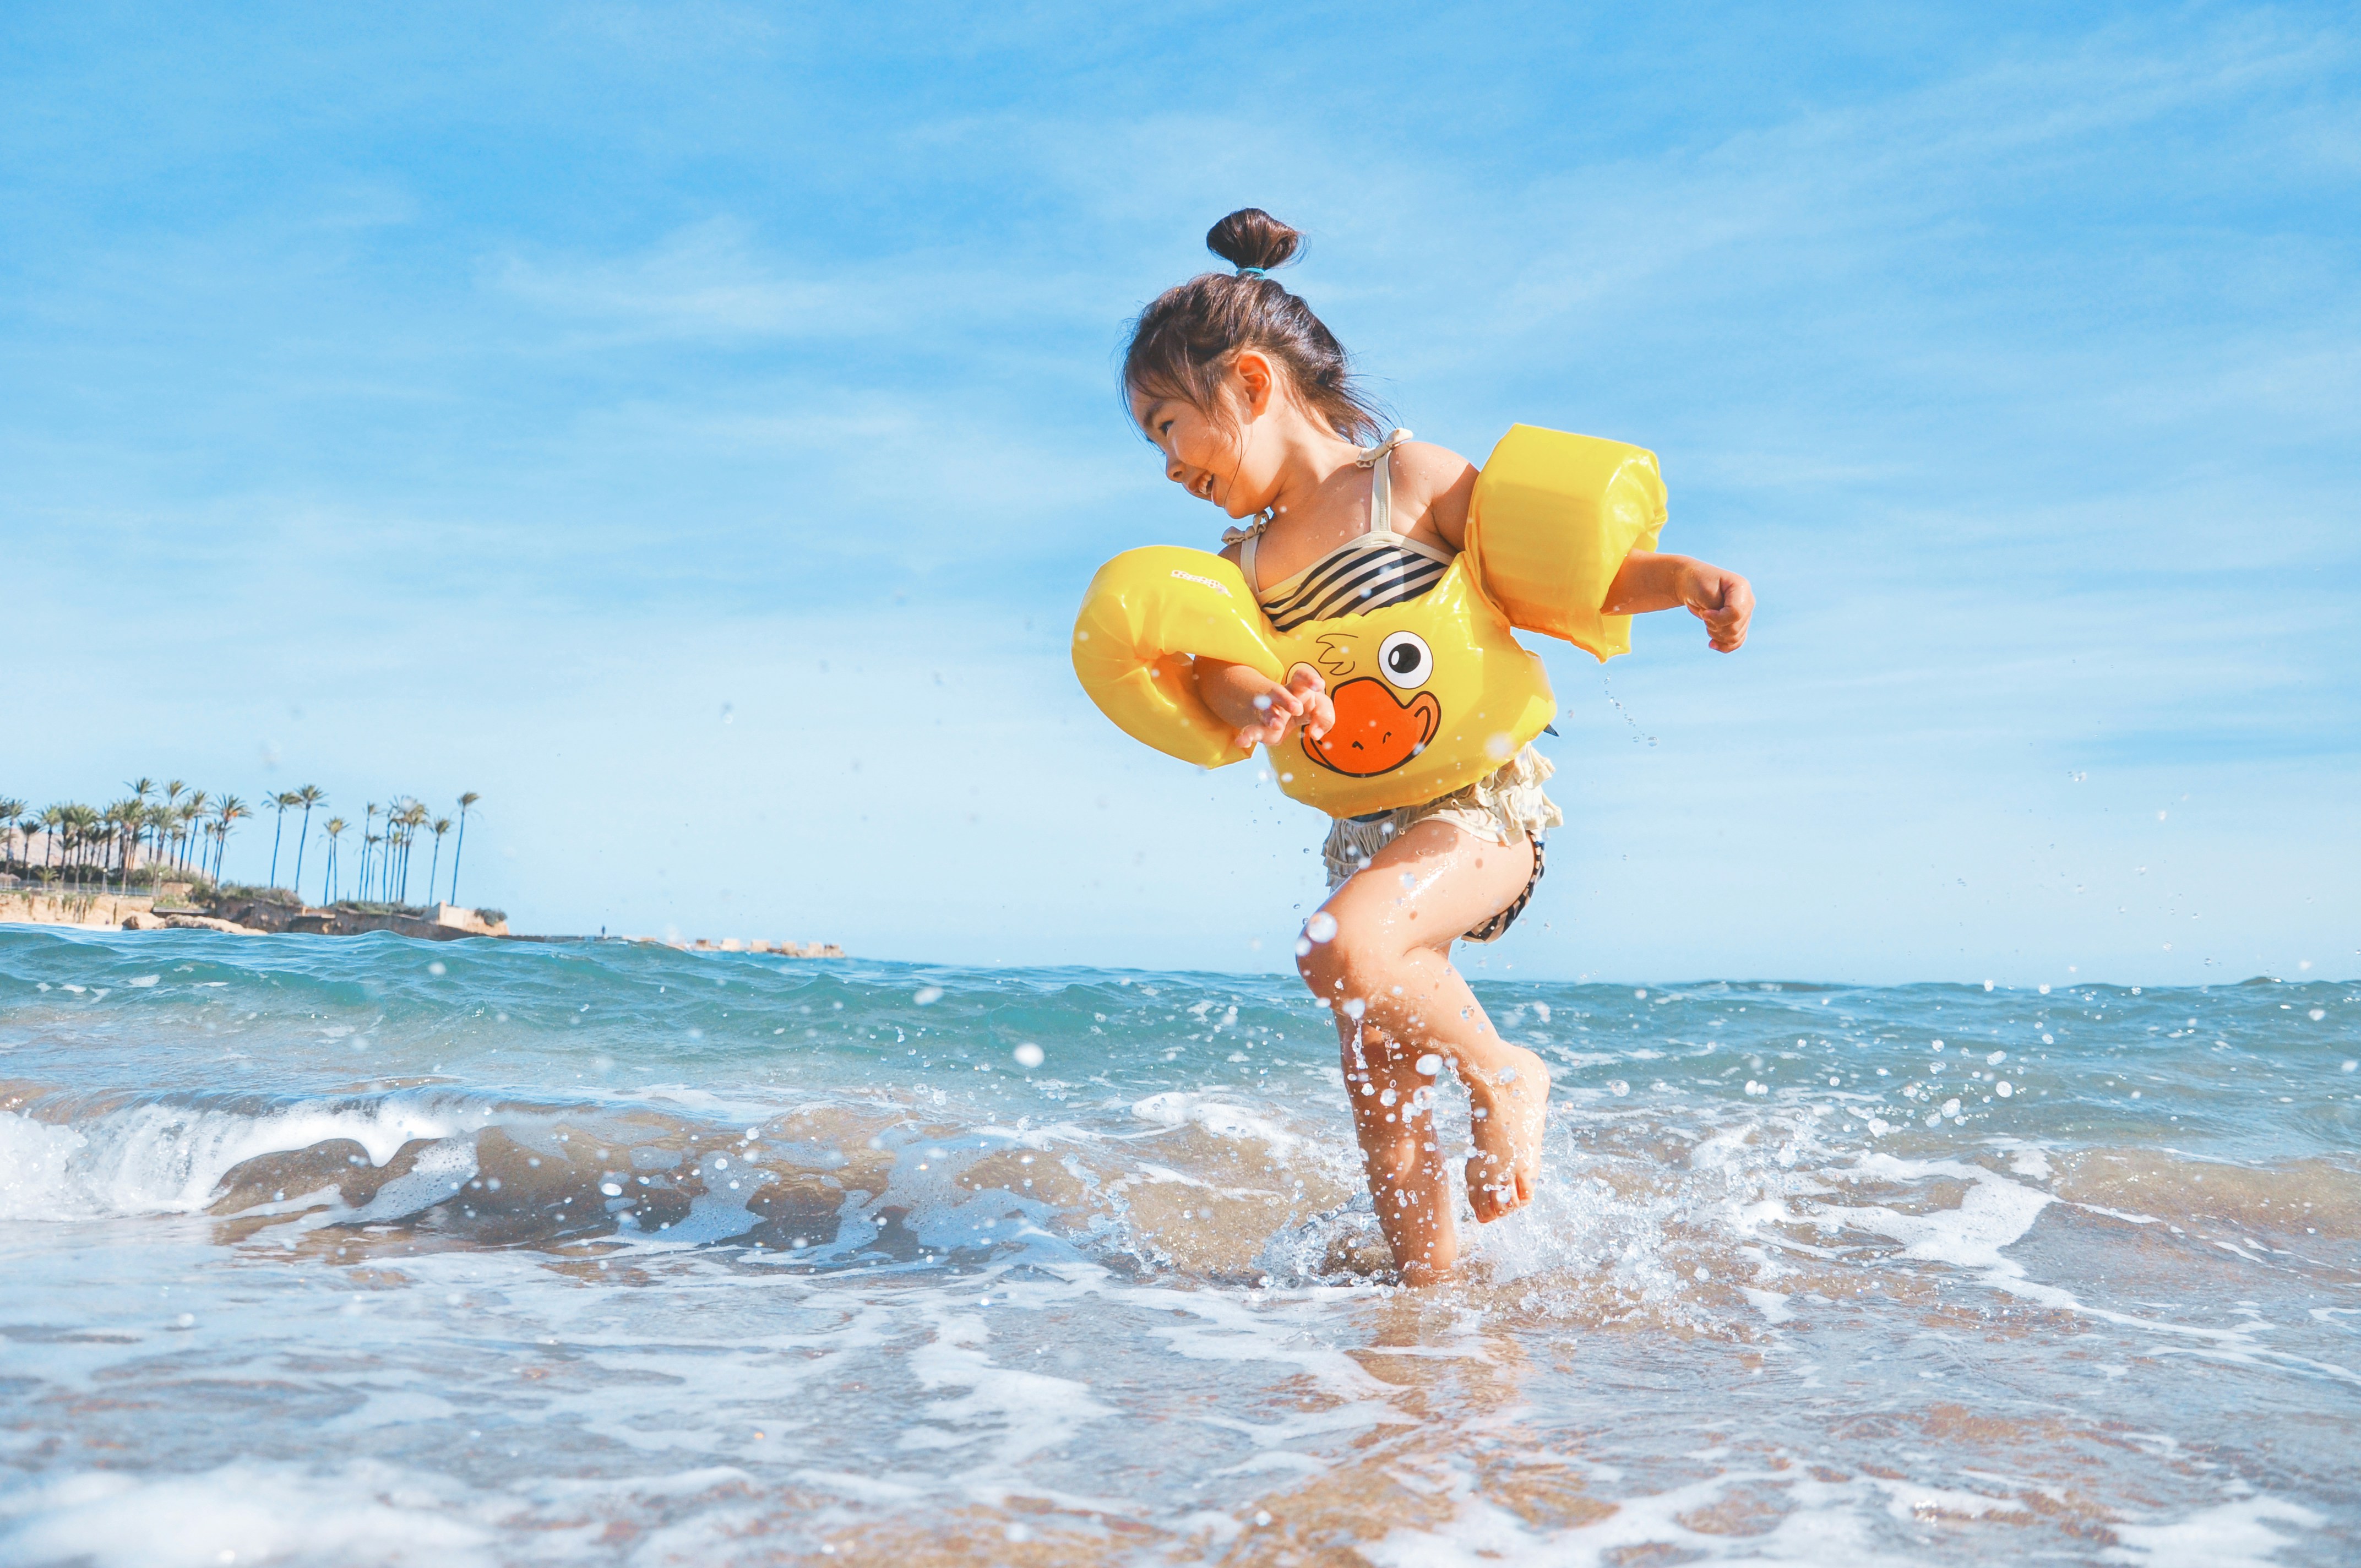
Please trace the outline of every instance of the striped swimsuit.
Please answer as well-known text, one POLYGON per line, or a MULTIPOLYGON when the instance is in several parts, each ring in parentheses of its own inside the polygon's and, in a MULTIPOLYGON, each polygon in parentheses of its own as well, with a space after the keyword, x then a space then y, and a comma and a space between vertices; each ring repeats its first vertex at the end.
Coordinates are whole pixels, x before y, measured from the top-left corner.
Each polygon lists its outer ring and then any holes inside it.
POLYGON ((1418 598, 1439 582, 1452 561, 1451 554, 1393 531, 1389 457, 1395 447, 1412 437, 1409 431, 1400 429, 1356 460, 1357 466, 1373 470, 1370 529, 1338 546, 1312 565, 1268 590, 1258 585, 1255 553, 1266 522, 1224 533, 1224 543, 1240 544, 1240 569, 1276 630, 1285 633, 1315 620, 1384 609, 1418 598))
MULTIPOLYGON (((1389 456, 1412 433, 1398 428, 1384 441, 1357 458, 1356 466, 1372 470, 1371 528, 1269 589, 1260 587, 1255 563, 1259 537, 1270 520, 1224 532, 1224 543, 1238 543, 1240 571, 1276 630, 1284 633, 1318 619, 1374 611, 1418 598, 1443 579, 1453 554, 1394 531, 1389 456)), ((1498 842, 1531 841, 1533 853, 1532 874, 1514 902, 1465 935, 1465 939, 1488 943, 1504 934, 1531 899, 1545 865, 1541 831, 1562 824, 1563 817, 1540 789, 1553 770, 1530 746, 1493 776, 1433 803, 1335 821, 1323 852, 1332 886, 1339 885, 1385 844, 1419 820, 1436 817, 1498 842)))

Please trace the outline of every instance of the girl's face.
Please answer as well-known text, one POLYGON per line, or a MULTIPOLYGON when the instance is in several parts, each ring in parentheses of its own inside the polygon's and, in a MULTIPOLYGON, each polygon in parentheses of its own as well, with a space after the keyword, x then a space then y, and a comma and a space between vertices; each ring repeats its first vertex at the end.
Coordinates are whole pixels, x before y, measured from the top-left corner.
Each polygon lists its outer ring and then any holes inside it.
POLYGON ((1221 507, 1231 518, 1243 518, 1265 510, 1277 489, 1279 442, 1256 439, 1257 425, 1272 411, 1270 370, 1260 356, 1248 351, 1217 386, 1215 407, 1210 413, 1181 398, 1136 390, 1131 399, 1132 414, 1164 456, 1167 477, 1198 499, 1221 507))

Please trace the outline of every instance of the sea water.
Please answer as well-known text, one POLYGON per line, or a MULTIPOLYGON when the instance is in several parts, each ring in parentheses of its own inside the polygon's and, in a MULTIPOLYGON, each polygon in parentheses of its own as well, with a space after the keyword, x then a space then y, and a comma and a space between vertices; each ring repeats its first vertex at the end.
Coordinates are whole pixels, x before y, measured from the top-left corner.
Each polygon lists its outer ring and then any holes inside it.
MULTIPOLYGON (((939 1563, 2333 1563, 2361 1560, 2361 987, 2294 979, 2189 988, 1477 983, 1502 1035, 1542 1054, 1555 1079, 1538 1201, 1470 1237, 1466 1280, 1423 1292, 1393 1288, 1358 1178, 1330 1017, 1281 978, 1073 970, 971 970, 602 945, 55 933, 0 932, 0 1560, 12 1564, 939 1563)), ((1444 1092, 1442 1137, 1465 1146, 1466 1100, 1444 1092)))

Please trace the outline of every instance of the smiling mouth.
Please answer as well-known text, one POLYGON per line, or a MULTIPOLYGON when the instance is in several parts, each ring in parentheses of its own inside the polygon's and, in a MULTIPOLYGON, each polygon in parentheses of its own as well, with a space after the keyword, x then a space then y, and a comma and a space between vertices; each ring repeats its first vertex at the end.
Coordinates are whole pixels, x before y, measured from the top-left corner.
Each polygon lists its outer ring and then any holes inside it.
POLYGON ((1205 473, 1192 488, 1199 499, 1210 502, 1213 499, 1213 476, 1205 473))

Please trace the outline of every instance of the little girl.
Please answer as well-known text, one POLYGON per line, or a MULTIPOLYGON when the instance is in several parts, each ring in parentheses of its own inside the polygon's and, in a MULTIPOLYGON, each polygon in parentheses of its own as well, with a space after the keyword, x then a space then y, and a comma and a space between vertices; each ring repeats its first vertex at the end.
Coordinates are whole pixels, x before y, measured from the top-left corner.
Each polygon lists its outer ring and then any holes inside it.
MULTIPOLYGON (((1381 440, 1374 407, 1352 382, 1343 348, 1305 302, 1267 274, 1294 256, 1301 236, 1257 208, 1223 218, 1206 242, 1236 273, 1206 273, 1165 292, 1136 322, 1122 376, 1130 413, 1165 457, 1167 477, 1248 526, 1225 532, 1224 555, 1237 565, 1275 629, 1400 604, 1428 591, 1463 545, 1477 470, 1464 457, 1397 431, 1381 440)), ((1483 1223, 1531 1201, 1551 1078, 1535 1054, 1500 1039, 1448 955, 1454 940, 1494 941, 1521 912, 1543 872, 1543 833, 1565 820, 1542 790, 1553 765, 1529 746, 1479 783, 1422 805, 1333 823, 1323 851, 1332 894, 1298 942, 1300 973, 1337 1018, 1347 1089, 1377 1214, 1406 1285, 1448 1278, 1458 1257, 1449 1189, 1429 1108, 1433 1076, 1451 1069, 1471 1095, 1475 1151, 1465 1163, 1469 1201, 1483 1223)), ((1320 672, 1299 663, 1278 683, 1248 666, 1199 657, 1192 667, 1199 695, 1246 748, 1283 745, 1298 724, 1317 739, 1335 719, 1320 672)), ((1614 580, 1602 612, 1620 615, 1685 607, 1705 622, 1714 649, 1731 652, 1744 642, 1753 596, 1741 576, 1686 556, 1632 552, 1614 580)))

